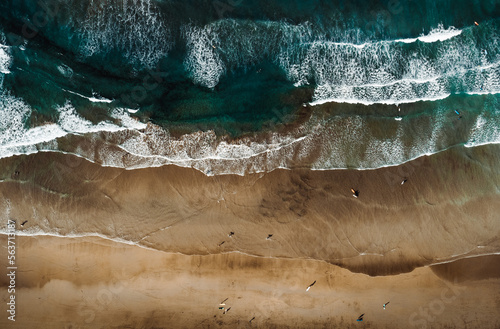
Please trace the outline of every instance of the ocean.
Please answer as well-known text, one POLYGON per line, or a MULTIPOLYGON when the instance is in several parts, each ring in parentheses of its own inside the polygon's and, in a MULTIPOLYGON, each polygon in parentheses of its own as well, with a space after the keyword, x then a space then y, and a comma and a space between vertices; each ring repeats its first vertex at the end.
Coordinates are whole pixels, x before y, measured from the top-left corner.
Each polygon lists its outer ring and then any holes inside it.
POLYGON ((496 0, 468 1, 331 1, 169 0, 25 0, 4 2, 0 6, 0 158, 43 152, 71 153, 102 165, 130 169, 173 164, 197 169, 208 175, 268 172, 278 168, 308 168, 316 170, 370 169, 396 165, 457 146, 472 147, 500 142, 500 2, 496 0))

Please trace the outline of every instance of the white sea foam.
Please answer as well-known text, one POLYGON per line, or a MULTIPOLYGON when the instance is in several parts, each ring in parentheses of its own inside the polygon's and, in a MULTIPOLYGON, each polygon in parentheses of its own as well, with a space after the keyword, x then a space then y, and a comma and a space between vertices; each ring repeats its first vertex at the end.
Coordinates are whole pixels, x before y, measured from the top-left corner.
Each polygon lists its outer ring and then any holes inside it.
MULTIPOLYGON (((81 54, 85 56, 103 55, 112 50, 118 51, 132 63, 151 68, 155 66, 162 57, 167 56, 173 45, 173 40, 170 29, 153 0, 117 0, 104 2, 98 1, 90 1, 87 17, 82 21, 74 17, 70 23, 80 35, 82 41, 80 48, 81 54)), ((78 3, 68 5, 78 7, 78 3)))
POLYGON ((10 95, 6 92, 0 92, 0 158, 23 154, 30 154, 35 153, 41 150, 57 150, 57 139, 65 136, 68 134, 81 134, 94 133, 106 131, 111 132, 118 132, 132 129, 137 130, 144 129, 146 125, 130 117, 126 109, 115 109, 109 114, 112 118, 116 119, 118 124, 109 122, 101 122, 95 125, 80 116, 69 102, 57 109, 59 113, 59 120, 55 123, 50 122, 36 127, 27 128, 26 124, 29 120, 32 111, 30 107, 20 99, 10 95))
MULTIPOLYGON (((218 138, 213 131, 190 133, 177 138, 157 126, 150 124, 138 131, 133 130, 113 133, 104 139, 110 138, 109 146, 98 146, 99 162, 107 166, 123 167, 127 169, 159 166, 170 164, 197 169, 208 175, 231 174, 244 175, 248 173, 267 172, 279 168, 290 168, 303 163, 310 163, 312 154, 316 154, 311 169, 316 170, 343 169, 349 168, 370 169, 398 165, 419 157, 442 151, 453 145, 462 144, 464 140, 454 136, 451 126, 443 124, 449 121, 449 109, 444 107, 436 110, 433 114, 419 119, 421 122, 416 127, 410 118, 397 124, 397 130, 385 137, 375 135, 371 132, 369 118, 357 116, 346 117, 342 116, 331 118, 326 122, 313 117, 303 125, 286 134, 272 133, 259 143, 249 136, 231 142, 218 138)), ((81 155, 88 159, 93 160, 97 150, 79 150, 81 155)), ((471 132, 471 137, 489 129, 483 129, 484 119, 471 132)), ((478 135, 470 140, 492 140, 493 136, 478 135)))
POLYGON ((409 103, 413 103, 421 101, 434 101, 444 99, 450 96, 450 94, 441 94, 434 97, 424 97, 412 99, 389 99, 377 101, 372 101, 362 100, 354 98, 339 98, 333 97, 329 98, 318 96, 319 100, 308 103, 313 106, 315 105, 319 105, 331 102, 343 103, 352 104, 358 104, 369 105, 378 104, 395 105, 409 103))
POLYGON ((5 92, 0 92, 0 157, 7 157, 20 154, 30 154, 38 152, 37 145, 42 145, 48 149, 57 149, 51 142, 56 138, 64 136, 65 132, 58 126, 54 124, 45 125, 30 129, 26 129, 25 124, 31 114, 31 110, 29 106, 22 101, 12 96, 5 92))
POLYGON ((443 25, 439 25, 438 27, 432 30, 426 35, 422 34, 422 35, 416 38, 398 39, 394 42, 413 43, 418 40, 422 42, 430 43, 434 42, 447 40, 457 36, 461 34, 463 31, 452 26, 447 29, 444 29, 443 25))
MULTIPOLYGON (((500 122, 486 112, 479 117, 467 140, 451 140, 447 136, 452 134, 443 124, 447 119, 442 115, 449 109, 440 109, 420 127, 414 128, 410 119, 397 122, 394 134, 382 138, 370 132, 369 119, 357 116, 349 118, 336 117, 323 121, 314 117, 291 132, 283 133, 269 133, 266 138, 258 142, 249 137, 230 142, 210 131, 192 133, 177 137, 152 124, 145 125, 129 116, 137 110, 118 109, 106 114, 115 119, 94 124, 79 114, 69 102, 57 108, 59 119, 56 123, 28 129, 24 125, 32 110, 21 100, 5 94, 0 99, 5 110, 0 113, 0 157, 16 154, 57 150, 57 140, 68 134, 86 134, 87 144, 99 139, 99 145, 58 150, 73 153, 104 165, 130 169, 170 164, 197 169, 208 175, 225 174, 241 174, 271 171, 277 168, 290 168, 303 162, 317 170, 353 168, 369 169, 400 164, 418 157, 438 152, 458 143, 474 146, 484 143, 500 143, 500 122), (402 142, 409 134, 412 138, 410 142, 402 142)), ((387 41, 355 44, 347 42, 315 41, 310 31, 311 25, 294 26, 280 23, 266 24, 267 31, 286 31, 272 43, 267 39, 227 34, 226 20, 203 27, 185 26, 182 32, 187 44, 187 56, 184 65, 190 71, 195 82, 210 88, 215 86, 224 72, 238 63, 251 63, 263 55, 276 56, 275 62, 285 69, 290 80, 300 85, 307 83, 313 78, 317 84, 312 105, 328 102, 399 104, 426 100, 435 101, 449 96, 451 80, 463 92, 475 94, 495 94, 500 92, 500 65, 493 55, 500 50, 490 45, 489 58, 476 46, 472 37, 455 31, 455 36, 446 39, 445 46, 436 43, 435 61, 421 55, 425 48, 419 48, 405 57, 399 42, 387 41), (237 52, 241 47, 246 48, 242 54, 237 52)), ((68 91, 92 101, 109 103, 113 101, 94 96, 90 97, 68 91)), ((232 21, 236 29, 244 34, 246 25, 232 21)), ((261 28, 260 23, 252 23, 256 29, 261 28)), ((489 108, 500 108, 496 103, 489 108)))
POLYGON ((0 73, 4 74, 8 74, 10 73, 9 69, 11 64, 11 57, 9 53, 10 51, 8 47, 0 44, 0 73))
MULTIPOLYGON (((157 251, 157 249, 151 248, 143 245, 137 242, 134 242, 123 238, 117 237, 110 237, 106 235, 99 233, 77 233, 61 234, 57 232, 46 232, 39 228, 31 228, 33 229, 19 230, 16 231, 16 236, 27 236, 31 237, 44 236, 48 236, 61 238, 76 239, 88 237, 97 237, 102 239, 109 240, 115 242, 132 246, 136 246, 145 249, 157 251)), ((9 232, 6 230, 0 229, 0 234, 7 235, 9 232)))
POLYGON ((96 125, 78 115, 72 104, 68 102, 63 106, 59 107, 57 110, 59 113, 59 118, 58 123, 63 130, 70 133, 80 133, 82 134, 91 132, 108 131, 117 131, 121 128, 109 122, 100 122, 96 125))
POLYGON ((144 129, 148 126, 138 120, 133 118, 128 114, 131 110, 120 108, 114 108, 110 114, 112 118, 118 119, 120 122, 120 126, 124 130, 133 129, 140 130, 144 129))
POLYGON ((87 99, 92 102, 95 102, 100 103, 98 102, 106 103, 110 103, 114 101, 98 96, 98 98, 94 97, 88 97, 76 92, 65 89, 62 89, 65 91, 87 99))
POLYGON ((71 78, 73 75, 73 71, 70 67, 65 64, 62 64, 57 66, 58 71, 65 77, 67 78, 71 78))
POLYGON ((186 40, 188 51, 184 64, 186 68, 192 75, 193 81, 206 87, 211 88, 215 87, 218 83, 220 78, 226 69, 224 64, 219 55, 217 48, 220 47, 220 41, 216 32, 213 32, 210 26, 204 28, 200 28, 192 26, 186 26, 183 30, 183 34, 186 40))
MULTIPOLYGON (((495 94, 500 93, 500 63, 498 62, 486 66, 474 67, 449 72, 438 77, 434 76, 427 79, 419 79, 407 78, 391 81, 385 84, 371 83, 373 84, 347 85, 333 85, 328 82, 322 85, 318 85, 315 90, 314 101, 309 104, 316 105, 332 102, 370 105, 373 104, 394 104, 413 103, 419 101, 433 101, 446 98, 452 94, 448 90, 450 84, 462 85, 462 89, 464 93, 473 94, 495 94)), ((421 68, 424 64, 418 64, 421 68)), ((420 69, 421 72, 426 69, 420 69)))
POLYGON ((68 102, 63 106, 57 108, 59 115, 58 125, 65 131, 69 133, 77 133, 81 134, 106 131, 113 132, 130 129, 143 129, 145 125, 131 118, 124 109, 115 109, 111 114, 111 116, 121 121, 122 126, 119 126, 113 123, 102 121, 95 125, 93 123, 79 115, 71 104, 68 102))
POLYGON ((312 104, 319 104, 331 101, 366 104, 394 104, 443 99, 454 93, 466 92, 477 93, 496 93, 500 91, 498 65, 500 57, 491 55, 500 53, 499 38, 492 29, 488 50, 480 48, 475 35, 455 28, 440 26, 415 38, 371 41, 359 37, 359 33, 345 33, 340 37, 335 33, 325 34, 309 23, 294 25, 284 22, 253 22, 224 19, 201 27, 183 26, 183 34, 186 40, 188 51, 184 65, 195 83, 211 88, 218 84, 223 74, 237 67, 244 67, 269 59, 282 68, 291 82, 297 87, 314 83, 316 86, 312 104))
MULTIPOLYGON (((159 127, 152 124, 145 125, 130 117, 126 109, 116 109, 109 114, 117 121, 95 125, 80 116, 69 102, 58 109, 60 116, 58 123, 30 129, 26 131, 21 129, 22 125, 14 124, 24 138, 14 140, 2 147, 2 157, 15 153, 30 153, 44 151, 57 151, 74 153, 90 161, 97 161, 101 165, 130 169, 161 166, 169 164, 196 169, 208 175, 234 174, 243 175, 249 173, 268 172, 278 168, 291 168, 295 166, 310 165, 312 170, 324 170, 354 168, 362 170, 398 165, 419 157, 436 153, 458 144, 466 142, 466 146, 474 146, 486 143, 500 143, 500 122, 495 113, 488 111, 478 117, 476 125, 471 129, 469 137, 456 137, 453 128, 449 123, 450 109, 444 107, 435 109, 432 114, 420 116, 418 125, 411 119, 401 121, 393 126, 396 130, 381 134, 372 132, 371 117, 353 116, 337 116, 324 120, 313 115, 308 121, 285 134, 274 132, 262 136, 259 142, 252 137, 244 137, 232 142, 218 136, 212 131, 200 131, 175 137, 159 127), (72 145, 70 151, 58 148, 57 143, 51 143, 46 136, 63 139, 65 134, 86 134, 83 147, 72 145), (98 141, 92 137, 98 133, 98 141)), ((22 102, 17 106, 21 117, 28 111, 22 102)), ((495 108, 496 104, 486 104, 490 108, 495 108)), ((496 97, 491 97, 490 103, 496 101, 496 97)))
POLYGON ((498 116, 491 113, 484 113, 477 117, 475 125, 471 130, 469 139, 465 145, 467 147, 474 147, 482 145, 491 144, 500 144, 500 119, 498 116))
POLYGON ((24 102, 4 92, 0 92, 0 99, 0 145, 4 146, 9 146, 18 141, 23 139, 25 132, 24 124, 26 120, 28 120, 31 110, 24 102))

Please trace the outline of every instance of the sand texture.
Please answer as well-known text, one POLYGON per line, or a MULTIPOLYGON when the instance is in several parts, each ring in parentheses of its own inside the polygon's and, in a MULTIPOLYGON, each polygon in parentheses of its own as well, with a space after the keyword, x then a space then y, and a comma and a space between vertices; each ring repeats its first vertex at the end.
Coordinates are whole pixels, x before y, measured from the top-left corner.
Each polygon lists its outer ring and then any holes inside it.
MULTIPOLYGON (((9 218, 17 221, 18 261, 18 328, 353 328, 360 325, 372 328, 500 328, 500 260, 495 254, 500 253, 499 145, 490 145, 473 148, 457 147, 395 167, 367 170, 313 171, 303 168, 240 176, 235 175, 207 176, 197 170, 172 166, 132 170, 104 167, 70 155, 43 153, 0 160, 3 230, 9 218), (226 298, 230 311, 224 315, 217 305, 226 298), (359 190, 359 198, 352 197, 351 188, 359 190), (355 320, 363 312, 366 319, 360 323, 355 320), (315 280, 316 284, 306 293, 306 287, 315 280), (386 311, 381 305, 390 300, 386 311)), ((0 264, 6 264, 6 252, 3 248, 0 264)), ((6 289, 2 288, 2 301, 7 300, 6 289)), ((7 278, 2 276, 0 284, 7 286, 7 278)), ((1 235, 2 245, 6 245, 6 235, 1 235)), ((4 328, 6 316, 0 322, 4 328)))

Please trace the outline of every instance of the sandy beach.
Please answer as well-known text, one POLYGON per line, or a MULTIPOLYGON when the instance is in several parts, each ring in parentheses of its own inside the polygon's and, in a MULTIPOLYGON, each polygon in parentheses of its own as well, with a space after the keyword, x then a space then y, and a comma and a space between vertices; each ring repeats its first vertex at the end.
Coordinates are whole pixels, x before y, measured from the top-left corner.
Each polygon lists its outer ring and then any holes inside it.
MULTIPOLYGON (((500 256, 493 256, 500 251, 499 176, 495 174, 500 146, 490 145, 474 148, 455 148, 399 166, 370 170, 311 171, 306 169, 278 170, 266 174, 207 176, 196 170, 171 166, 133 170, 104 167, 70 155, 43 153, 0 160, 3 228, 9 218, 17 221, 18 310, 16 328, 61 328, 349 328, 361 325, 378 328, 495 328, 500 326, 500 256), (226 315, 217 307, 227 297, 225 308, 232 307, 226 315), (358 198, 352 197, 351 187, 359 191, 358 198), (316 284, 306 293, 306 287, 316 280, 316 284), (355 320, 365 312, 362 324, 355 320), (390 300, 386 310, 381 306, 390 300)), ((8 277, 1 278, 3 302, 7 297, 8 277)), ((6 249, 2 249, 1 262, 7 263, 6 249)), ((2 245, 6 245, 7 236, 2 234, 2 245)))
POLYGON ((0 268, 0 329, 189 329, 194 328, 389 329, 500 329, 500 0, 456 1, 273 0, 259 1, 227 0, 0 0, 0 268))
MULTIPOLYGON (((260 258, 237 254, 218 254, 202 256, 190 256, 149 250, 96 238, 19 237, 18 313, 15 328, 279 328, 355 328, 359 326, 374 328, 497 328, 500 324, 497 313, 500 306, 500 260, 499 256, 474 258, 451 264, 420 268, 405 274, 373 277, 356 273, 322 261, 293 259, 260 258), (218 307, 223 300, 225 309, 232 308, 225 314, 218 307), (306 286, 317 279, 316 284, 306 293, 306 286), (364 322, 356 322, 357 317, 364 313, 364 322), (480 275, 489 270, 490 276, 480 275), (389 302, 384 311, 383 304, 389 302)), ((9 324, 2 316, 2 326, 9 324)))

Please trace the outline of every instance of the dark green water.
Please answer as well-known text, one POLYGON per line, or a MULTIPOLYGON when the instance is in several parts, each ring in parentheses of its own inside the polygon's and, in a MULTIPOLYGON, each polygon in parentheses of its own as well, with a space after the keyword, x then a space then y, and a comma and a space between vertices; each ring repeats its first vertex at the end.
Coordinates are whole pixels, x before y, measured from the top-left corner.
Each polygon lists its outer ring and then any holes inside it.
MULTIPOLYGON (((497 94, 500 90, 500 2, 494 0, 472 1, 273 1, 230 0, 226 1, 83 0, 24 0, 0 3, 0 32, 4 62, 1 77, 3 100, 2 132, 13 136, 2 140, 3 148, 11 149, 22 143, 24 130, 47 122, 55 122, 66 132, 82 133, 100 122, 117 122, 112 109, 123 108, 138 110, 134 115, 144 121, 150 121, 168 129, 189 132, 214 130, 219 137, 226 134, 236 137, 280 127, 295 118, 294 114, 307 103, 318 104, 329 102, 368 105, 337 107, 329 116, 358 115, 374 118, 382 131, 389 128, 384 120, 394 117, 397 104, 404 104, 407 118, 434 116, 472 104, 468 112, 475 113, 470 126, 481 116, 496 119, 499 111, 497 94), (60 123, 64 106, 91 123, 60 123), (19 119, 9 122, 9 118, 17 115, 19 119)), ((466 144, 472 133, 468 129, 458 141, 438 143, 422 152, 437 151, 457 142, 466 144)), ((496 142, 496 123, 488 123, 489 130, 475 144, 496 142)), ((435 127, 423 124, 430 135, 435 127)), ((405 134, 415 134, 410 129, 405 134)))

